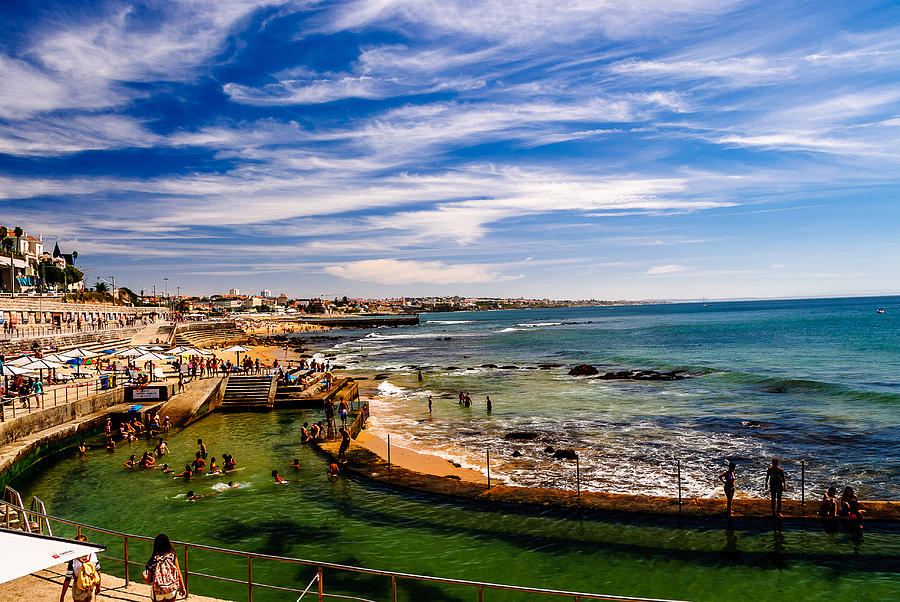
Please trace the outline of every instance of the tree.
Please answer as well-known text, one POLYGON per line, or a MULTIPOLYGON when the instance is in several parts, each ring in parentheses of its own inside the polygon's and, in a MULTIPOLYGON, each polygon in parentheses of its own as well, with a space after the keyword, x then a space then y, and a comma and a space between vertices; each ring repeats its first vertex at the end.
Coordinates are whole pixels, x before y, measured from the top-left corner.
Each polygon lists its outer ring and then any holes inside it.
POLYGON ((130 303, 135 306, 140 305, 140 301, 138 296, 128 287, 119 287, 119 294, 120 298, 127 299, 126 303, 130 303))
POLYGON ((7 252, 11 252, 15 246, 15 242, 11 237, 6 237, 2 239, 2 245, 3 249, 7 252))
POLYGON ((96 292, 103 293, 107 292, 109 290, 108 287, 107 283, 106 283, 102 281, 98 280, 95 284, 94 288, 96 292))
POLYGON ((65 282, 69 284, 77 283, 82 281, 84 276, 83 272, 79 270, 73 266, 66 266, 64 272, 65 278, 65 282))

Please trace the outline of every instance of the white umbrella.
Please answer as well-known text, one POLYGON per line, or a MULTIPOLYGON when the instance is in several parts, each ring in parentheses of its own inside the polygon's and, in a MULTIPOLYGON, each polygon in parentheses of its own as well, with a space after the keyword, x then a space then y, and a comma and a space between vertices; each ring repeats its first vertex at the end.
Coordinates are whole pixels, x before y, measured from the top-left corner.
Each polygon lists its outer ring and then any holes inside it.
POLYGON ((134 357, 142 355, 146 352, 136 348, 131 348, 114 354, 120 357, 134 357))
POLYGON ((179 356, 190 357, 196 357, 203 356, 203 353, 196 349, 185 349, 176 354, 179 356))
MULTIPOLYGON (((64 363, 72 358, 61 353, 59 354, 54 354, 46 355, 41 358, 53 362, 60 363, 64 363)), ((32 358, 32 361, 34 361, 38 358, 32 358)))
POLYGON ((184 346, 177 346, 173 348, 166 352, 172 355, 180 355, 182 351, 188 350, 192 349, 192 348, 184 346))
POLYGON ((153 351, 163 351, 164 349, 163 347, 155 346, 151 346, 153 347, 149 347, 148 350, 153 351))
POLYGON ((0 375, 5 376, 11 376, 24 375, 28 376, 33 375, 32 371, 21 367, 13 366, 5 363, 0 371, 0 375))
POLYGON ((4 362, 4 365, 18 366, 22 366, 29 363, 33 362, 36 358, 26 355, 13 360, 11 360, 4 362))
POLYGON ((153 365, 154 361, 157 362, 164 361, 169 359, 173 359, 172 356, 168 355, 159 354, 159 353, 148 352, 144 354, 133 359, 133 361, 138 362, 150 362, 150 366, 151 380, 153 380, 153 365))
POLYGON ((59 354, 71 358, 90 358, 95 357, 100 354, 84 349, 80 348, 76 348, 59 354))
POLYGON ((237 345, 224 349, 223 352, 233 352, 238 353, 251 351, 251 349, 240 345, 237 345))
POLYGON ((45 358, 41 359, 38 359, 29 364, 22 367, 28 370, 36 370, 64 368, 66 365, 51 361, 45 358))

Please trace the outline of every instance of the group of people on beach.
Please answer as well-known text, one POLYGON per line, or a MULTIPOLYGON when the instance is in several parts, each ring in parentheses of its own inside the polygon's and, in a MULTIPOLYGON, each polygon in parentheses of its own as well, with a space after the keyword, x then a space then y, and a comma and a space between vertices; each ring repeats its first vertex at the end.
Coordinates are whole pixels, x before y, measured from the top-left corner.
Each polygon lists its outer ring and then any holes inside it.
MULTIPOLYGON (((458 394, 458 405, 462 405, 463 407, 468 408, 472 406, 473 402, 471 395, 467 392, 460 391, 458 394)), ((491 412, 493 403, 490 396, 486 396, 486 410, 489 414, 491 412)), ((432 408, 432 397, 430 394, 428 399, 430 412, 432 408)))
MULTIPOLYGON (((862 516, 864 512, 852 487, 846 486, 840 500, 836 499, 837 491, 837 486, 831 486, 824 496, 819 509, 819 515, 823 520, 827 530, 836 530, 839 519, 843 520, 846 531, 858 531, 861 527, 862 516)), ((769 492, 773 517, 782 518, 782 495, 788 488, 787 481, 784 470, 779 464, 778 458, 773 458, 771 465, 767 468, 765 480, 765 489, 769 492)), ((733 502, 736 486, 736 466, 735 462, 729 462, 728 469, 719 474, 717 478, 723 484, 727 502, 727 507, 726 511, 729 517, 733 515, 733 502)))

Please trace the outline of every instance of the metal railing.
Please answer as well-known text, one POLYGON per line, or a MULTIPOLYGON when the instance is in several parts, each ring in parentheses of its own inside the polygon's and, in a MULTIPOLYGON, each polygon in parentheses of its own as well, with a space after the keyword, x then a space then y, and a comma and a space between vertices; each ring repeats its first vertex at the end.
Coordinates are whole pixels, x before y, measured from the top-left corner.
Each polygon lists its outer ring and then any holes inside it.
MULTIPOLYGON (((198 577, 226 583, 246 585, 249 602, 253 600, 254 588, 303 594, 315 583, 317 600, 321 602, 327 598, 339 599, 364 600, 364 598, 325 592, 325 571, 338 571, 390 578, 392 602, 398 601, 397 584, 403 581, 419 581, 442 585, 463 587, 474 591, 479 602, 483 602, 486 590, 505 591, 537 596, 550 596, 572 600, 576 602, 583 600, 606 600, 624 602, 678 602, 673 600, 624 596, 511 585, 380 570, 334 563, 241 551, 192 543, 173 541, 174 547, 182 549, 183 575, 186 594, 190 595, 190 577, 198 577), (315 569, 315 575, 306 590, 264 583, 254 580, 252 564, 256 561, 274 561, 282 563, 307 566, 315 569), (239 578, 214 575, 190 570, 190 550, 246 558, 247 578, 239 578)), ((130 582, 129 567, 136 565, 143 567, 144 563, 129 559, 129 541, 153 542, 154 538, 119 532, 31 511, 2 500, 8 514, 10 510, 37 517, 39 523, 44 520, 75 527, 77 535, 81 535, 85 530, 122 538, 123 558, 105 554, 99 556, 123 564, 126 588, 130 582)))
POLYGON ((62 386, 46 390, 41 393, 31 393, 21 396, 3 397, 0 401, 0 423, 10 418, 14 419, 19 415, 26 415, 50 406, 51 397, 53 406, 68 404, 117 387, 116 373, 111 372, 94 380, 80 381, 75 380, 62 386))
POLYGON ((12 328, 6 327, 0 330, 0 340, 7 340, 46 337, 50 336, 113 331, 140 328, 144 326, 140 323, 121 326, 117 323, 111 323, 100 326, 89 323, 80 325, 67 323, 61 326, 33 326, 26 324, 17 324, 12 328))

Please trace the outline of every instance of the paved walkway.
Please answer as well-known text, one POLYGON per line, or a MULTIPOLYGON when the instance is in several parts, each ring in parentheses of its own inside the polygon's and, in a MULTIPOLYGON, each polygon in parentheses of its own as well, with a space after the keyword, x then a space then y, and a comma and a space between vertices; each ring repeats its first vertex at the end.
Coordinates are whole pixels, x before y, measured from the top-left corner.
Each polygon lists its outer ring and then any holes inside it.
MULTIPOLYGON (((14 600, 58 602, 66 569, 65 563, 0 585, 0 600, 14 600)), ((124 579, 103 573, 101 584, 101 594, 93 600, 102 601, 110 600, 132 602, 143 602, 150 599, 150 586, 140 583, 131 582, 126 588, 124 579)), ((218 602, 220 599, 191 594, 187 599, 199 602, 218 602)), ((67 593, 66 599, 71 601, 71 594, 67 593)))
MULTIPOLYGON (((162 340, 159 333, 159 328, 167 327, 171 325, 170 321, 161 320, 157 320, 132 336, 131 344, 135 346, 144 346, 155 342, 158 337, 162 340)), ((164 347, 168 347, 168 340, 165 341, 167 342, 159 344, 164 347)), ((169 337, 166 334, 166 339, 169 337)))

